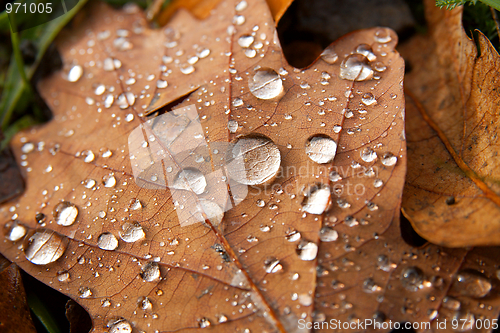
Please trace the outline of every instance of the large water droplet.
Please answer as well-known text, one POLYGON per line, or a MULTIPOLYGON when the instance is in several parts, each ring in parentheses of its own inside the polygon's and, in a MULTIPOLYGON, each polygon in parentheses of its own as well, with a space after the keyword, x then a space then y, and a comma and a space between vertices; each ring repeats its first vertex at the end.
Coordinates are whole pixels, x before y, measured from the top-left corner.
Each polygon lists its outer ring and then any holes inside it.
POLYGON ((323 136, 314 136, 308 140, 305 149, 307 156, 312 160, 317 163, 323 164, 332 162, 336 154, 337 144, 334 140, 329 137, 323 136))
POLYGON ((68 226, 72 225, 75 221, 78 215, 78 208, 74 204, 64 201, 59 203, 55 206, 53 211, 53 215, 57 223, 58 224, 64 226, 68 226))
POLYGON ((311 187, 309 191, 304 200, 302 210, 311 214, 315 214, 319 215, 323 213, 329 206, 331 202, 330 201, 330 196, 331 194, 329 186, 319 184, 311 187))
POLYGON ((390 30, 385 28, 381 28, 376 31, 374 36, 374 40, 379 43, 387 43, 391 41, 392 40, 390 32, 390 30))
POLYGON ((333 64, 338 60, 338 56, 334 50, 332 46, 328 46, 321 54, 321 58, 326 62, 329 64, 333 64))
POLYGON ((418 290, 423 288, 424 276, 422 270, 416 267, 409 267, 407 268, 406 268, 402 271, 400 279, 402 284, 404 288, 410 291, 414 292, 418 290))
POLYGON ((278 173, 281 161, 280 151, 271 139, 258 135, 250 135, 239 138, 228 152, 227 157, 228 162, 227 167, 230 177, 241 184, 250 185, 256 185, 268 183, 272 181, 278 173))
POLYGON ((15 219, 14 221, 10 221, 5 224, 4 227, 4 234, 7 239, 14 242, 19 240, 23 238, 26 234, 27 231, 25 226, 15 219))
POLYGON ((257 98, 267 100, 276 98, 282 94, 284 90, 282 81, 279 74, 275 70, 268 68, 261 68, 255 72, 254 76, 248 81, 248 86, 252 94, 257 98))
POLYGON ((39 265, 44 265, 55 261, 61 257, 66 249, 67 245, 67 240, 60 235, 52 231, 43 229, 37 231, 29 238, 25 247, 24 253, 27 259, 34 264, 39 265))
POLYGON ((351 54, 345 58, 340 67, 340 75, 339 75, 342 79, 354 81, 363 81, 369 79, 373 76, 373 70, 367 62, 368 59, 364 56, 360 54, 351 54))
POLYGON ((122 230, 119 232, 120 238, 124 241, 129 243, 138 241, 145 238, 145 233, 141 225, 137 222, 126 222, 121 226, 122 230))
POLYGON ((143 268, 141 274, 142 279, 148 282, 152 282, 158 280, 160 277, 160 272, 159 265, 155 262, 148 262, 143 268))
POLYGON ((486 296, 491 291, 492 287, 491 281, 478 271, 472 270, 465 270, 458 273, 453 283, 452 288, 453 293, 469 297, 477 298, 481 298, 486 296))
POLYGON ((206 179, 202 172, 197 169, 193 168, 185 168, 179 172, 172 186, 175 189, 179 189, 191 191, 199 195, 203 193, 207 185, 206 179))
POLYGON ((254 37, 250 35, 242 35, 238 40, 238 44, 242 47, 247 48, 251 46, 251 45, 254 41, 254 37))
POLYGON ((112 233, 106 232, 99 235, 97 243, 98 247, 104 250, 108 250, 110 251, 115 250, 118 246, 118 240, 112 233))
POLYGON ((68 74, 67 80, 70 82, 77 82, 81 77, 83 73, 83 69, 81 66, 77 65, 74 65, 70 70, 68 74))

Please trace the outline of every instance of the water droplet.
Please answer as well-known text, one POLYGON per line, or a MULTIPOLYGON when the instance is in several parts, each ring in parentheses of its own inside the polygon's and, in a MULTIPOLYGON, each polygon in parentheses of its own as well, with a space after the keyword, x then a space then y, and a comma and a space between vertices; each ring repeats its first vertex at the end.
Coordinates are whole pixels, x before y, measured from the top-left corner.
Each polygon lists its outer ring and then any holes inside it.
POLYGON ((388 68, 384 65, 385 64, 381 62, 378 62, 374 63, 372 67, 373 67, 374 70, 378 72, 382 72, 386 70, 388 68))
POLYGON ((235 10, 239 12, 240 11, 242 11, 246 9, 248 5, 246 1, 244 0, 242 1, 241 1, 235 6, 235 10))
POLYGON ((166 88, 168 85, 167 81, 165 80, 158 80, 156 86, 158 87, 156 88, 162 89, 166 88))
POLYGON ((136 198, 135 198, 131 200, 130 204, 130 208, 133 210, 137 210, 142 208, 143 207, 140 200, 136 198))
POLYGON ((310 261, 315 259, 317 255, 318 251, 318 246, 314 243, 312 242, 302 241, 297 247, 296 251, 300 259, 306 261, 310 261))
POLYGON ((83 73, 83 69, 81 66, 77 65, 74 65, 70 70, 68 74, 67 80, 70 82, 77 82, 81 77, 83 73))
POLYGON ((180 65, 180 70, 183 74, 187 75, 192 73, 196 70, 195 69, 191 64, 186 64, 181 66, 180 65))
POLYGON ((157 280, 160 279, 160 272, 159 265, 155 262, 148 262, 143 268, 141 274, 142 279, 148 282, 152 282, 157 280))
POLYGON ((327 226, 325 226, 321 228, 319 234, 320 240, 323 242, 332 242, 337 240, 338 238, 338 232, 331 227, 327 226))
POLYGON ((377 153, 371 149, 369 148, 364 148, 360 153, 361 159, 364 161, 369 163, 372 162, 377 159, 377 153))
POLYGON ((443 298, 442 306, 447 309, 454 310, 459 310, 461 307, 461 302, 458 300, 452 297, 451 297, 448 296, 443 298))
POLYGON ((379 255, 377 258, 377 267, 382 270, 388 272, 393 268, 393 266, 390 261, 388 257, 384 255, 379 255))
POLYGON ((382 288, 376 284, 374 280, 372 278, 368 278, 363 281, 362 290, 367 293, 372 293, 377 292, 382 290, 382 288))
POLYGON ((257 98, 266 100, 273 99, 278 97, 282 94, 284 90, 282 81, 279 74, 274 70, 270 68, 261 68, 255 72, 254 76, 248 82, 248 86, 252 94, 257 98))
POLYGON ((329 64, 333 64, 338 60, 338 56, 335 52, 332 46, 328 46, 321 54, 321 58, 326 62, 329 64))
POLYGON ((58 281, 63 282, 69 282, 70 280, 70 276, 69 272, 66 271, 62 271, 57 273, 57 277, 58 281))
POLYGON ((116 178, 111 174, 110 174, 103 177, 104 186, 108 188, 114 187, 116 184, 116 178))
POLYGON ((132 328, 130 324, 124 319, 119 319, 118 321, 114 321, 110 324, 108 324, 109 328, 110 326, 109 333, 132 333, 132 328))
POLYGON ((330 181, 334 182, 338 182, 338 181, 342 180, 342 178, 338 172, 334 170, 330 172, 329 177, 330 181))
POLYGON ((88 298, 92 296, 92 292, 90 288, 88 287, 80 287, 78 291, 78 294, 80 298, 88 298))
POLYGON ((243 35, 238 39, 238 43, 241 47, 246 48, 250 47, 251 45, 254 41, 254 37, 250 35, 243 35))
POLYGON ((95 94, 99 96, 103 94, 104 93, 106 89, 104 85, 102 84, 101 84, 97 86, 94 92, 95 94))
POLYGON ((42 229, 35 232, 28 240, 24 252, 27 259, 34 264, 39 265, 44 265, 55 261, 61 257, 66 249, 67 245, 67 242, 61 235, 49 230, 42 229))
POLYGON ((281 160, 280 151, 271 139, 258 135, 249 135, 239 138, 228 152, 228 160, 227 169, 232 179, 242 184, 249 185, 256 185, 269 183, 275 178, 279 170, 281 160))
POLYGON ((377 101, 373 95, 372 93, 365 93, 362 97, 362 103, 366 105, 367 106, 373 105, 377 103, 377 101))
POLYGON ((381 187, 383 185, 383 181, 380 179, 375 179, 373 185, 374 183, 374 187, 377 188, 381 187))
POLYGON ((388 166, 392 166, 396 164, 397 162, 397 157, 392 154, 392 153, 389 152, 384 154, 381 161, 383 165, 388 166))
POLYGON ((303 202, 302 210, 308 213, 313 214, 321 215, 329 206, 331 202, 330 201, 330 196, 331 194, 329 186, 321 184, 319 184, 311 187, 303 202))
POLYGON ((401 282, 404 288, 410 291, 414 292, 424 287, 423 283, 424 281, 424 276, 422 270, 416 267, 408 267, 403 270, 400 277, 401 282))
POLYGON ((4 227, 4 234, 7 239, 13 242, 17 241, 21 239, 26 235, 27 231, 25 226, 15 219, 14 221, 10 221, 5 224, 4 227))
POLYGON ((367 63, 368 59, 364 56, 359 54, 351 54, 345 58, 340 67, 340 75, 339 75, 342 79, 354 81, 363 81, 368 79, 373 76, 373 71, 367 63))
POLYGON ((245 21, 246 21, 244 16, 242 15, 235 15, 233 18, 233 24, 237 25, 241 25, 245 23, 245 21))
POLYGON ((232 106, 237 107, 242 106, 244 103, 242 99, 240 98, 235 98, 234 100, 233 98, 232 105, 232 106))
POLYGON ((370 62, 376 60, 376 56, 373 52, 371 47, 369 45, 365 44, 360 44, 356 49, 355 51, 356 53, 364 55, 370 62))
POLYGON ((134 94, 130 92, 126 92, 119 95, 117 100, 117 104, 120 108, 121 109, 125 109, 135 104, 135 98, 134 94))
POLYGON ((218 316, 218 322, 220 323, 224 323, 228 321, 228 317, 225 315, 222 314, 218 316))
POLYGON ((192 191, 199 195, 204 192, 207 185, 206 179, 202 172, 197 169, 193 168, 185 168, 179 172, 171 188, 192 191))
POLYGON ((78 208, 74 204, 64 201, 59 203, 54 207, 53 214, 57 224, 64 226, 71 226, 75 221, 78 215, 78 208))
POLYGON ((276 273, 282 270, 283 268, 278 259, 274 258, 269 258, 271 259, 266 260, 264 264, 265 271, 270 274, 272 273, 276 273))
POLYGON ((388 43, 392 40, 391 36, 390 31, 389 29, 381 28, 376 31, 374 36, 374 40, 379 43, 388 43))
POLYGON ((35 147, 35 145, 33 143, 29 142, 27 143, 26 143, 22 146, 21 151, 25 154, 27 154, 33 151, 35 147))
POLYGON ((114 96, 112 94, 108 94, 105 99, 104 102, 104 107, 106 108, 110 108, 112 105, 114 101, 114 96))
POLYGON ((143 310, 151 310, 152 308, 152 304, 151 300, 147 297, 141 297, 140 299, 139 297, 138 304, 139 308, 140 308, 143 310))
POLYGON ((452 287, 452 291, 457 294, 469 297, 478 298, 486 297, 492 289, 492 285, 491 281, 478 271, 472 270, 465 270, 459 272, 456 277, 453 283, 452 287))
POLYGON ((199 48, 198 48, 197 52, 197 56, 201 59, 205 58, 210 54, 210 50, 206 48, 201 47, 199 48))
POLYGON ((118 240, 112 233, 106 232, 99 235, 97 243, 98 247, 104 250, 111 250, 109 251, 115 250, 118 246, 118 240))
POLYGON ((285 236, 285 237, 287 241, 291 242, 295 242, 301 239, 301 233, 295 230, 294 230, 290 232, 285 236))
POLYGON ((145 238, 145 233, 141 225, 137 222, 125 222, 121 227, 122 230, 119 232, 120 238, 124 241, 128 243, 135 242, 145 238))
POLYGON ((337 148, 337 144, 334 140, 329 137, 323 136, 314 136, 308 140, 305 149, 306 153, 311 160, 317 163, 323 164, 332 162, 335 156, 337 148))
POLYGON ((237 121, 233 120, 229 120, 228 123, 227 127, 230 133, 236 133, 238 129, 239 126, 237 121))
POLYGON ((198 320, 198 324, 200 328, 206 328, 211 326, 211 324, 210 320, 204 317, 198 320))

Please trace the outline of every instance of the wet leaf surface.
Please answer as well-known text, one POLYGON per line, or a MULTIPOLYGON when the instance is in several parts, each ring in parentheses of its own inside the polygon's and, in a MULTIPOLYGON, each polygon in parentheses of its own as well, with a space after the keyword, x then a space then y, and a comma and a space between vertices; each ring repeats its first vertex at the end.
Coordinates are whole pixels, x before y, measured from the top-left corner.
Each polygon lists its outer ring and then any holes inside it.
POLYGON ((38 86, 55 117, 48 124, 17 135, 11 145, 27 179, 27 188, 22 197, 0 208, 0 216, 6 223, 0 249, 6 256, 41 281, 72 297, 91 314, 95 332, 160 331, 194 332, 204 327, 215 331, 296 332, 309 331, 303 323, 320 323, 334 319, 349 322, 374 318, 392 322, 450 320, 454 317, 497 318, 498 310, 495 249, 450 250, 431 245, 418 249, 403 242, 398 219, 406 168, 403 87, 404 61, 394 49, 398 37, 388 28, 373 28, 349 34, 327 48, 313 65, 302 71, 288 65, 282 54, 266 2, 225 1, 203 22, 182 10, 162 29, 150 30, 142 13, 132 5, 118 12, 98 3, 86 7, 70 31, 66 30, 57 40, 65 67, 38 86), (172 111, 163 106, 177 104, 172 111))
POLYGON ((500 215, 498 140, 498 106, 500 102, 498 71, 500 67, 499 55, 484 35, 479 34, 480 56, 477 52, 475 42, 469 39, 462 27, 462 8, 449 11, 436 9, 428 6, 427 16, 430 23, 430 33, 428 37, 417 37, 401 49, 414 69, 405 80, 409 95, 407 103, 408 117, 407 121, 409 156, 408 175, 403 204, 404 210, 419 234, 433 243, 449 246, 499 245, 500 215), (426 48, 429 53, 415 52, 426 48))

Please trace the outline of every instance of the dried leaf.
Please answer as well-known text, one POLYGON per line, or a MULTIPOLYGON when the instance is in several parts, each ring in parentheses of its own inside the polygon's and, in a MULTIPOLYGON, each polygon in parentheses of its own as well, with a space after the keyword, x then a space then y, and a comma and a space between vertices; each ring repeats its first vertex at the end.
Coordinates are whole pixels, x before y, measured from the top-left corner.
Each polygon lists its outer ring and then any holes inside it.
POLYGON ((21 277, 19 267, 15 264, 9 264, 7 259, 0 255, 0 284, 3 288, 0 288, 0 311, 1 315, 0 326, 0 331, 5 332, 33 333, 37 332, 31 319, 29 308, 26 300, 26 296, 21 277))
POLYGON ((300 323, 322 322, 327 319, 351 321, 370 319, 375 314, 388 321, 424 321, 470 315, 492 318, 498 314, 498 300, 493 296, 495 269, 491 256, 498 250, 447 250, 432 246, 416 250, 401 240, 398 216, 406 166, 404 126, 403 61, 394 48, 398 39, 390 29, 374 28, 350 34, 326 49, 321 58, 304 71, 290 67, 283 57, 266 2, 248 2, 245 9, 230 1, 221 3, 205 21, 198 21, 181 10, 163 30, 150 30, 138 8, 129 6, 117 12, 100 3, 86 8, 90 15, 57 39, 65 68, 40 84, 40 91, 55 114, 51 123, 16 136, 12 144, 17 159, 26 161, 27 190, 20 199, 0 208, 1 219, 8 220, 0 250, 35 277, 76 300, 90 312, 95 331, 194 331, 201 327, 214 327, 217 331, 232 332, 236 330, 298 332, 309 330, 300 323), (445 295, 457 297, 462 312, 440 308, 445 295))
POLYGON ((479 33, 480 56, 477 55, 475 43, 467 37, 461 23, 462 6, 452 11, 442 10, 428 6, 427 15, 431 28, 429 37, 416 38, 402 49, 413 69, 406 79, 406 87, 410 95, 407 105, 408 109, 409 157, 408 175, 403 203, 404 210, 417 232, 433 243, 451 247, 499 244, 500 224, 500 189, 498 185, 499 174, 498 139, 498 115, 496 111, 500 102, 498 71, 500 67, 500 57, 485 36, 479 33), (424 54, 417 50, 430 50, 424 54))

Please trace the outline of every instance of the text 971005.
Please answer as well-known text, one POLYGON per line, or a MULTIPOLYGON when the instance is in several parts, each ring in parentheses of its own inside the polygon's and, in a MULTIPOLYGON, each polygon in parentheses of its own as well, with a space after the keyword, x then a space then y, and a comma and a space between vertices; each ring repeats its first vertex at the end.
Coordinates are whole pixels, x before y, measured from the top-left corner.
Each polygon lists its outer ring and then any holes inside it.
POLYGON ((15 3, 7 3, 6 6, 6 12, 10 14, 11 13, 22 13, 26 14, 30 13, 34 14, 35 13, 51 13, 52 11, 52 3, 19 3, 13 2, 15 3))

